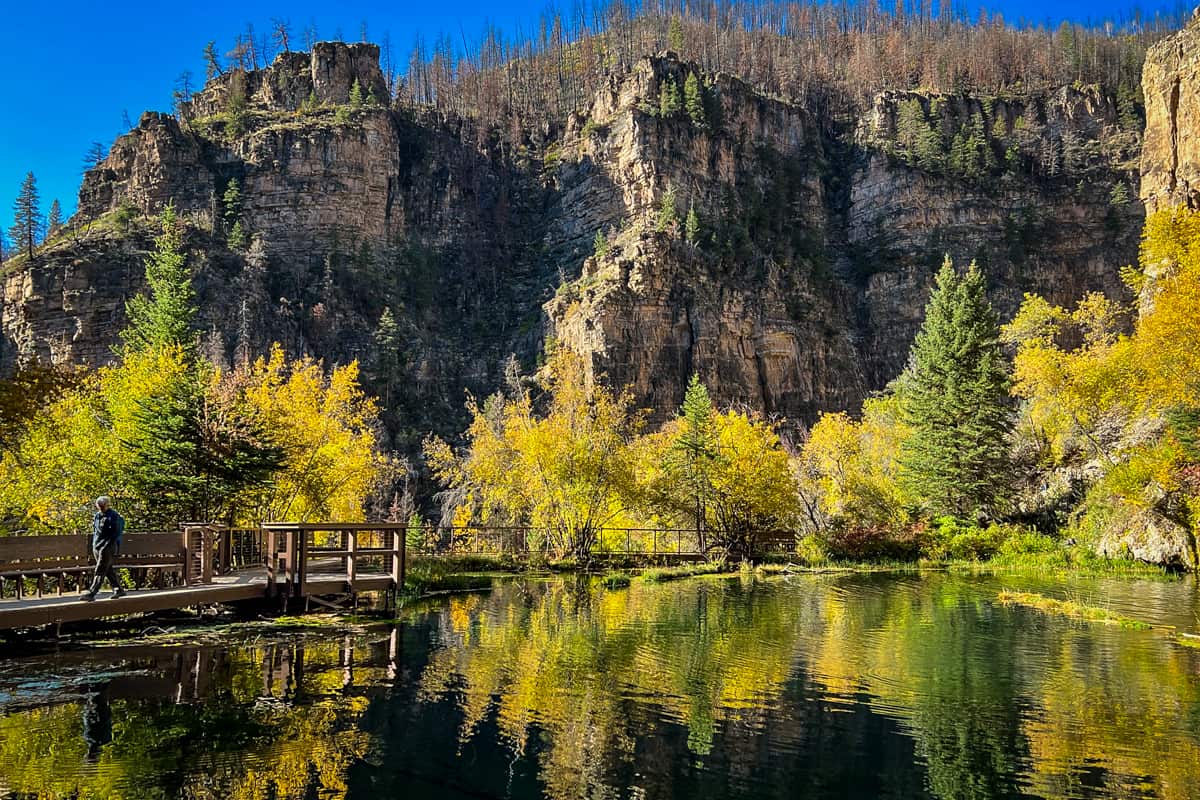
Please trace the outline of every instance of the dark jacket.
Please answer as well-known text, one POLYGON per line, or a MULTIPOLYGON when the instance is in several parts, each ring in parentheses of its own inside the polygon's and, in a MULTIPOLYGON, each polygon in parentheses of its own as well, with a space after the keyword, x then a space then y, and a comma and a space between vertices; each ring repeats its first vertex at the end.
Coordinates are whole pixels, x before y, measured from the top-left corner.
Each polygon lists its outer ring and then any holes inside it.
POLYGON ((93 518, 93 543, 96 547, 102 543, 119 543, 125 522, 114 509, 109 508, 102 512, 97 511, 93 518))

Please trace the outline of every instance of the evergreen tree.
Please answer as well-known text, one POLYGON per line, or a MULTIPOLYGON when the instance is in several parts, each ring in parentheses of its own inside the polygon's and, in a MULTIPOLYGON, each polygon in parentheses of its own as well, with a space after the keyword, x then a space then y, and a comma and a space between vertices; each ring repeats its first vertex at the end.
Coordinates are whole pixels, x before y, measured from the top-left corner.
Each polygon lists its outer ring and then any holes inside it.
POLYGON ((694 72, 689 72, 684 85, 684 100, 685 110, 695 125, 703 127, 706 121, 705 116, 704 99, 699 80, 694 72))
POLYGON ((602 259, 607 256, 609 249, 609 243, 603 230, 597 230, 593 243, 594 247, 594 255, 598 258, 602 259))
POLYGON ((668 48, 677 53, 681 53, 683 48, 683 30, 681 21, 678 16, 672 16, 669 24, 668 33, 668 48))
POLYGON ((1128 204, 1130 199, 1128 190, 1124 181, 1119 181, 1112 186, 1109 201, 1111 205, 1120 206, 1128 204))
POLYGON ((190 355, 194 354, 197 343, 193 324, 196 312, 194 291, 183 248, 183 231, 172 205, 167 205, 161 216, 162 233, 155 241, 155 249, 146 260, 146 282, 148 292, 139 293, 127 303, 126 312, 129 323, 121 335, 127 353, 135 353, 168 346, 178 346, 190 355))
POLYGON ((403 375, 404 364, 403 341, 400 329, 390 309, 385 307, 373 336, 375 351, 374 355, 375 377, 376 381, 383 390, 384 409, 390 409, 392 405, 392 392, 398 385, 403 375))
POLYGON ((228 182, 222 197, 223 219, 226 230, 232 234, 233 228, 240 223, 243 203, 243 197, 240 185, 236 178, 231 178, 228 182))
POLYGON ((235 250, 242 250, 248 245, 248 237, 240 220, 233 223, 233 225, 229 232, 227 239, 227 244, 230 249, 235 250))
POLYGON ((39 242, 42 225, 42 221, 39 204, 39 195, 34 174, 29 171, 23 181, 14 206, 14 224, 10 235, 17 250, 24 250, 29 259, 33 258, 35 248, 39 242))
POLYGON ((48 235, 53 236, 64 225, 60 204, 58 200, 54 199, 51 204, 48 215, 47 224, 48 235))
POLYGON ((924 113, 919 102, 915 98, 898 102, 897 108, 895 142, 896 154, 909 163, 914 165, 920 129, 925 127, 924 113))
POLYGON ((352 108, 362 108, 364 100, 362 89, 358 79, 356 77, 352 85, 349 96, 349 102, 352 108))
POLYGON ((933 513, 963 518, 994 510, 1009 478, 1008 439, 1011 415, 1007 404, 1010 380, 1000 343, 997 317, 986 298, 983 275, 974 263, 960 277, 948 257, 938 275, 936 286, 926 308, 926 319, 912 347, 909 366, 902 378, 902 417, 912 431, 900 450, 901 478, 915 497, 921 498, 933 513))
POLYGON ((675 192, 673 188, 668 188, 661 199, 659 206, 655 229, 659 232, 665 232, 677 225, 678 219, 676 206, 677 202, 675 192))
POLYGON ((700 235, 700 224, 693 202, 689 207, 685 222, 685 239, 689 244, 694 245, 698 243, 700 235))
POLYGON ((706 503, 712 492, 712 476, 719 457, 719 453, 715 412, 708 390, 694 373, 688 385, 680 412, 682 431, 673 444, 668 458, 667 469, 683 485, 694 502, 693 512, 697 530, 701 530, 706 514, 706 503))
POLYGON ((663 81, 660 88, 659 109, 659 114, 664 118, 678 113, 681 109, 681 100, 678 86, 673 77, 667 76, 663 81))
POLYGON ((262 489, 284 464, 284 452, 252 410, 235 396, 204 392, 209 376, 206 362, 200 362, 176 375, 165 389, 138 402, 130 436, 121 443, 133 452, 129 482, 135 496, 153 499, 146 522, 157 525, 176 525, 180 520, 233 522, 229 517, 246 492, 262 489))
POLYGON ((425 540, 423 520, 418 512, 414 510, 409 515, 407 520, 406 537, 407 548, 412 552, 419 552, 425 547, 425 540))

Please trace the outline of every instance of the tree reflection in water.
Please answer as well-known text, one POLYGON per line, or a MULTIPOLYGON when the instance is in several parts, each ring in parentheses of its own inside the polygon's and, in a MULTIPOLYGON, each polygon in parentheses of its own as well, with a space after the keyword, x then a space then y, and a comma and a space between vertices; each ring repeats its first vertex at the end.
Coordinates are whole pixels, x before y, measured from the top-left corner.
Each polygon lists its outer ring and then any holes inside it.
MULTIPOLYGON (((364 798, 543 797, 561 798, 852 797, 1200 797, 1200 651, 1177 646, 1160 633, 1085 626, 992 602, 1005 581, 933 574, 921 576, 815 576, 783 580, 705 579, 608 591, 576 578, 511 583, 488 594, 457 595, 411 611, 406 625, 351 635, 327 632, 220 647, 142 647, 18 665, 0 677, 0 797, 93 798, 364 798)), ((1037 591, 1101 591, 1122 607, 1181 624, 1200 608, 1194 584, 1109 583, 1067 587, 1041 583, 1037 591)))

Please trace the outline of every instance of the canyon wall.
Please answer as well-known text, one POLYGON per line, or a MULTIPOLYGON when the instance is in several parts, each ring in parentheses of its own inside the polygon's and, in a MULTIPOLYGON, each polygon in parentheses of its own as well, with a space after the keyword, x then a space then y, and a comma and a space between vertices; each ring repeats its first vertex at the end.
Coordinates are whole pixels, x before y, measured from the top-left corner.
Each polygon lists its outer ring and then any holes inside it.
POLYGON ((824 410, 852 409, 901 370, 942 256, 981 262, 1002 313, 1011 313, 1026 290, 1066 302, 1087 291, 1121 292, 1117 270, 1135 259, 1143 206, 1123 188, 1134 181, 1139 137, 1113 99, 1086 87, 1018 100, 886 93, 864 112, 833 120, 784 99, 764 96, 733 76, 704 74, 669 54, 642 60, 555 129, 500 134, 467 120, 377 103, 385 95, 374 46, 321 43, 310 53, 283 53, 269 69, 218 76, 174 117, 148 112, 85 177, 73 222, 29 264, 19 258, 4 265, 0 372, 31 358, 99 364, 110 358, 127 298, 140 288, 141 260, 153 237, 152 217, 171 201, 187 223, 206 346, 217 359, 261 352, 271 341, 333 361, 374 360, 378 319, 389 308, 401 325, 406 375, 388 423, 404 447, 429 429, 452 433, 461 420, 464 391, 483 394, 502 385, 511 354, 532 370, 547 336, 583 352, 594 375, 630 389, 659 419, 675 411, 691 373, 699 373, 720 403, 739 403, 804 425, 824 410), (681 89, 693 73, 702 87, 702 108, 664 108, 660 100, 670 83, 681 89), (946 152, 915 158, 905 142, 915 113, 946 152), (967 162, 958 141, 977 129, 971 158, 983 160, 982 174, 967 162), (242 197, 232 216, 225 199, 234 180, 242 197), (229 246, 235 217, 250 238, 229 246), (364 101, 349 104, 355 82, 364 101))

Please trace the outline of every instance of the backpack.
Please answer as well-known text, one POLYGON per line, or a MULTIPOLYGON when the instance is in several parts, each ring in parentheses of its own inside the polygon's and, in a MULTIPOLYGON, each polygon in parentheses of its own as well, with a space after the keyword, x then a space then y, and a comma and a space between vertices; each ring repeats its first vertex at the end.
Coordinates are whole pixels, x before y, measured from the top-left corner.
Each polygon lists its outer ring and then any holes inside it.
POLYGON ((118 545, 120 544, 126 523, 124 517, 114 510, 113 509, 113 514, 115 517, 114 525, 116 530, 115 541, 118 545))

